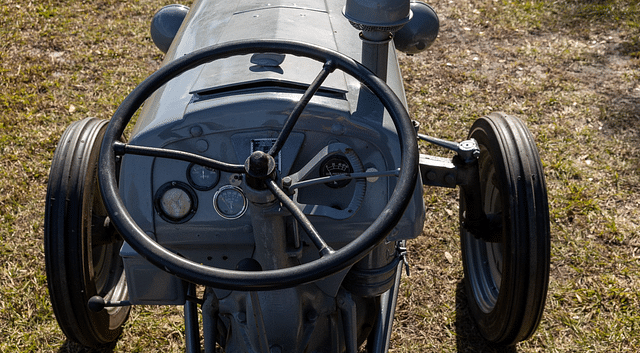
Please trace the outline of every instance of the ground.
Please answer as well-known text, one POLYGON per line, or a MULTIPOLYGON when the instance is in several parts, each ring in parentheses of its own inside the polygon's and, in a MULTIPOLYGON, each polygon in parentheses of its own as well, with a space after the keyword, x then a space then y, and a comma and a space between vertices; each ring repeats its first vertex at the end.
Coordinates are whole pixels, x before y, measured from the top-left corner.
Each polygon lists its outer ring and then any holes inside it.
MULTIPOLYGON (((640 8, 633 0, 573 0, 543 1, 445 0, 430 2, 441 18, 440 36, 426 52, 412 56, 400 55, 411 116, 421 122, 421 133, 462 141, 474 119, 494 111, 503 111, 524 120, 537 140, 549 190, 552 239, 551 277, 546 309, 540 326, 532 338, 512 350, 525 352, 640 351, 640 159, 640 8)), ((0 351, 23 352, 78 351, 66 342, 55 321, 48 298, 44 268, 42 234, 44 198, 52 154, 63 130, 72 122, 90 115, 108 119, 128 91, 159 66, 162 56, 149 39, 148 25, 153 12, 169 2, 150 0, 129 1, 103 0, 82 2, 43 0, 38 2, 3 0, 0 6, 0 153, 0 337, 0 351)), ((428 213, 423 235, 409 243, 411 276, 403 278, 391 351, 396 352, 493 351, 477 334, 467 312, 463 291, 458 231, 457 190, 424 189, 428 213)), ((173 308, 136 307, 114 351, 183 351, 181 312, 173 308)), ((440 150, 423 145, 423 152, 443 154, 440 150)))

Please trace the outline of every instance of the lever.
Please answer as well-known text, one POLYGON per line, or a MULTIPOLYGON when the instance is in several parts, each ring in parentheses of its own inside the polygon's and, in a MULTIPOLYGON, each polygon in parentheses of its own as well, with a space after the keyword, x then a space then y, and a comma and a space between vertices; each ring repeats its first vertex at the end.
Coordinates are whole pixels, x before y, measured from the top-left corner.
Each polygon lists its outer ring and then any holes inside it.
POLYGON ((106 302, 103 297, 97 295, 90 298, 88 302, 88 308, 92 311, 98 313, 106 307, 116 307, 129 306, 132 304, 128 301, 122 301, 106 302))
POLYGON ((477 141, 473 139, 468 140, 458 143, 437 138, 422 134, 417 134, 418 139, 423 140, 436 145, 442 147, 446 148, 455 152, 467 163, 473 162, 477 158, 480 153, 480 150, 477 141))

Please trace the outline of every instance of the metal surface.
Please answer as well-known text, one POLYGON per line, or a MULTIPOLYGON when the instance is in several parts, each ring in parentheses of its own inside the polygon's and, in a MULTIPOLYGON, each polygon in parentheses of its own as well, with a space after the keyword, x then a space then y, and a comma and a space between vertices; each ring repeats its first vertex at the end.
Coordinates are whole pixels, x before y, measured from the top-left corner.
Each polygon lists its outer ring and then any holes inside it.
POLYGON ((370 346, 370 352, 375 353, 382 353, 387 352, 389 348, 393 323, 397 301, 397 299, 402 271, 403 262, 398 262, 393 286, 380 296, 380 301, 378 319, 375 324, 372 334, 368 343, 370 346))
POLYGON ((375 1, 365 0, 347 0, 343 12, 344 15, 349 21, 353 27, 361 31, 360 36, 362 40, 362 63, 379 77, 383 80, 387 80, 387 74, 389 51, 392 34, 406 24, 411 18, 411 14, 409 0, 379 0, 375 1))
POLYGON ((453 188, 454 186, 476 185, 478 177, 477 174, 477 159, 480 152, 477 142, 473 139, 464 141, 458 143, 437 138, 421 134, 417 134, 419 139, 456 152, 457 156, 453 159, 421 154, 419 158, 420 162, 420 172, 422 176, 423 183, 427 185, 453 188))
MULTIPOLYGON (((486 240, 481 236, 491 228, 487 226, 474 225, 469 229, 467 224, 469 220, 469 215, 465 214, 465 229, 473 234, 474 239, 468 239, 463 246, 463 251, 467 256, 466 269, 471 278, 473 298, 483 313, 490 313, 495 307, 500 290, 504 260, 503 256, 504 246, 500 241, 502 237, 500 233, 496 231, 495 239, 485 236, 486 240)), ((476 213, 476 219, 480 213, 486 218, 486 214, 502 214, 502 203, 499 188, 492 182, 480 182, 480 175, 476 164, 474 187, 466 192, 462 189, 466 213, 476 213)), ((499 180, 495 169, 484 168, 483 180, 499 180)), ((487 167, 493 165, 492 159, 485 147, 482 157, 487 167)))
POLYGON ((421 176, 425 185, 453 188, 459 186, 466 201, 466 209, 461 226, 470 232, 476 237, 484 241, 496 243, 501 240, 501 216, 494 213, 490 217, 485 213, 482 198, 481 181, 478 168, 478 158, 480 151, 477 141, 471 139, 457 143, 419 134, 417 138, 457 152, 457 156, 451 159, 421 154, 419 158, 421 176))
POLYGON ((357 353, 357 311, 356 304, 352 298, 350 293, 343 289, 338 292, 337 301, 337 305, 340 310, 344 332, 345 349, 346 353, 357 353))
POLYGON ((204 353, 216 353, 216 338, 218 334, 219 310, 219 302, 211 288, 206 288, 204 294, 204 299, 202 307, 202 314, 204 346, 204 353))
MULTIPOLYGON (((316 174, 322 162, 332 155, 340 155, 346 157, 349 161, 355 172, 360 173, 364 172, 364 167, 351 146, 341 143, 332 143, 322 149, 297 172, 286 177, 287 183, 293 188, 287 188, 290 192, 301 186, 308 185, 313 185, 313 183, 303 184, 316 174)), ((308 204, 304 202, 300 192, 294 195, 293 200, 302 211, 303 213, 314 216, 319 216, 328 217, 332 219, 340 220, 353 217, 361 206, 363 201, 367 183, 362 179, 358 179, 353 183, 352 190, 349 190, 352 196, 347 204, 339 208, 318 204, 318 200, 323 197, 319 195, 314 197, 314 204, 308 204)), ((395 171, 389 174, 395 175, 395 171)), ((341 178, 335 178, 332 180, 338 180, 341 178)), ((327 179, 322 183, 327 183, 327 179)), ((351 178, 355 177, 352 173, 351 178)))
MULTIPOLYGON (((189 300, 185 303, 184 308, 185 334, 185 344, 187 353, 201 353, 200 337, 200 333, 198 321, 198 315, 197 304, 193 300, 189 300)), ((195 284, 188 284, 188 296, 195 296, 195 284)))
MULTIPOLYGON (((314 260, 301 245, 311 240, 304 231, 299 237, 296 230, 307 222, 305 216, 292 223, 281 221, 292 215, 259 191, 248 187, 249 182, 237 168, 254 149, 252 140, 271 141, 271 155, 277 154, 277 170, 285 176, 302 167, 297 161, 309 160, 332 139, 339 138, 349 147, 340 151, 348 158, 358 179, 334 191, 322 183, 310 183, 296 186, 287 191, 302 197, 297 201, 306 203, 323 187, 326 191, 304 212, 314 218, 307 231, 313 234, 315 225, 334 244, 340 246, 357 237, 382 211, 374 200, 388 197, 402 174, 399 167, 399 148, 393 141, 397 127, 386 114, 368 113, 381 109, 365 95, 358 99, 359 84, 341 71, 330 74, 334 64, 309 70, 311 60, 287 54, 276 57, 274 53, 265 53, 258 57, 254 55, 225 59, 185 73, 160 89, 148 102, 138 121, 130 144, 116 148, 121 152, 132 152, 141 156, 126 155, 122 174, 133 172, 130 162, 139 160, 137 172, 153 171, 153 186, 183 180, 190 170, 189 165, 166 158, 185 157, 187 161, 219 170, 219 182, 211 188, 197 188, 198 200, 207 200, 227 185, 244 188, 243 193, 253 201, 246 214, 233 221, 238 223, 233 229, 221 221, 205 220, 200 212, 186 223, 180 236, 171 235, 171 226, 155 216, 149 225, 130 199, 136 219, 141 219, 145 230, 161 243, 200 262, 220 264, 222 268, 230 268, 252 256, 263 269, 280 269, 314 260), (261 123, 261 110, 253 110, 253 117, 245 121, 236 113, 261 100, 260 109, 268 108, 271 100, 277 110, 295 101, 300 106, 289 113, 290 119, 278 119, 285 132, 277 125, 261 123), (326 232, 336 227, 319 209, 334 209, 336 200, 354 204, 340 218, 350 221, 341 225, 343 233, 326 232), (221 117, 211 120, 211 111, 228 112, 234 119, 221 117), (194 82, 186 94, 175 91, 189 81, 194 82), (254 92, 244 102, 237 93, 247 89, 254 92), (307 87, 314 77, 306 78, 309 73, 319 73, 317 83, 307 87), (145 156, 162 157, 151 164, 144 162, 145 156), (328 130, 322 125, 333 117, 328 130), (307 88, 307 98, 297 96, 307 88), (351 115, 357 101, 358 113, 351 115), (260 90, 275 92, 260 95, 260 90), (182 112, 175 108, 186 107, 182 112), (287 234, 284 244, 282 234, 287 234)), ((316 2, 304 1, 292 6, 283 2, 241 1, 235 4, 217 4, 214 12, 209 2, 196 2, 167 57, 167 61, 180 57, 206 45, 241 38, 286 38, 318 44, 327 48, 337 48, 356 57, 362 54, 361 45, 338 40, 354 33, 339 12, 339 2, 329 1, 319 7, 316 2), (195 35, 196 22, 211 24, 207 31, 216 35, 195 35), (294 19, 294 15, 304 19, 300 23, 281 20, 287 18, 294 19), (277 28, 274 32, 255 30, 264 27, 277 28), (225 17, 225 8, 232 9, 232 17, 225 17), (291 30, 305 26, 309 31, 291 30)), ((247 351, 247 346, 263 352, 270 343, 273 350, 292 348, 281 342, 296 342, 292 351, 301 351, 303 347, 327 347, 326 337, 348 337, 349 351, 353 351, 354 339, 365 324, 362 315, 374 312, 361 309, 347 320, 358 324, 344 332, 336 331, 338 318, 326 310, 325 301, 336 296, 347 269, 307 287, 245 297, 226 291, 208 291, 205 323, 209 330, 228 313, 238 313, 236 305, 255 303, 251 312, 263 315, 264 325, 258 324, 249 336, 265 339, 222 342, 230 351, 247 351), (310 309, 304 309, 304 334, 298 337, 273 333, 273 328, 286 328, 282 317, 264 309, 281 305, 285 292, 290 304, 319 290, 327 299, 315 299, 310 309), (328 323, 333 327, 330 331, 313 329, 318 321, 328 323)), ((388 231, 390 237, 413 237, 418 234, 423 216, 420 185, 414 185, 412 194, 416 197, 396 231, 388 231)), ((395 57, 388 47, 392 44, 385 42, 378 66, 385 66, 395 91, 403 92, 395 57)), ((139 194, 147 186, 134 180, 132 184, 125 183, 122 196, 139 194)), ((383 257, 367 260, 363 268, 383 268, 389 260, 383 257)), ((237 338, 244 327, 241 321, 223 321, 237 338)), ((211 331, 205 334, 205 350, 212 350, 211 331)), ((342 344, 337 341, 330 344, 331 351, 340 351, 342 344)), ((290 316, 292 325, 300 326, 297 312, 290 316)), ((310 174, 295 183, 314 179, 310 174)), ((359 308, 363 305, 358 298, 352 304, 359 308)), ((280 194, 281 201, 287 202, 289 195, 280 194)), ((265 109, 265 118, 274 115, 265 109)), ((326 245, 318 245, 320 249, 331 249, 326 245)))

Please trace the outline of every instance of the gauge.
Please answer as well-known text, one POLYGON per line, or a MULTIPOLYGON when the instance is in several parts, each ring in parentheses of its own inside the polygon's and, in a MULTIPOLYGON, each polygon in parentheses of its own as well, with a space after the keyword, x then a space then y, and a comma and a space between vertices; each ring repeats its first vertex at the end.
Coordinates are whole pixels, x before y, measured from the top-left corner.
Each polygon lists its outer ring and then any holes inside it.
POLYGON ((245 212, 247 208, 247 200, 240 188, 232 185, 225 185, 218 190, 214 196, 213 203, 215 209, 220 216, 227 219, 236 219, 242 216, 245 212))
POLYGON ((192 163, 189 165, 187 173, 187 178, 190 184, 196 189, 205 191, 211 189, 216 186, 218 182, 220 177, 220 173, 218 170, 208 167, 192 163))
MULTIPOLYGON (((321 165, 320 170, 320 176, 323 177, 331 176, 348 174, 353 173, 353 169, 349 161, 345 156, 339 155, 333 155, 325 160, 321 165)), ((350 183, 352 179, 348 179, 344 180, 333 181, 324 184, 332 188, 340 188, 344 187, 350 183)))
POLYGON ((197 198, 194 191, 186 184, 181 182, 174 181, 165 184, 160 187, 156 193, 155 200, 156 209, 161 217, 165 220, 174 223, 180 223, 185 222, 191 218, 194 215, 197 208, 197 198))

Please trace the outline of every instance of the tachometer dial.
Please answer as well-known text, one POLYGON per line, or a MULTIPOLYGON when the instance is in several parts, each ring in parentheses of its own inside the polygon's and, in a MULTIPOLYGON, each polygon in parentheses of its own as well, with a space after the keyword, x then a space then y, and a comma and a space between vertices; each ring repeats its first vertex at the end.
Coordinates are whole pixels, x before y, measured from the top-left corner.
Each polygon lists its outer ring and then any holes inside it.
MULTIPOLYGON (((353 173, 353 168, 350 163, 348 159, 344 156, 340 155, 335 155, 328 158, 321 164, 320 173, 321 177, 340 175, 348 174, 353 173)), ((351 179, 344 180, 334 181, 324 184, 332 188, 341 188, 347 186, 351 181, 351 179)))
POLYGON ((187 173, 187 178, 190 184, 196 189, 205 191, 211 189, 216 186, 218 182, 220 177, 220 173, 218 170, 193 163, 189 165, 187 173))

